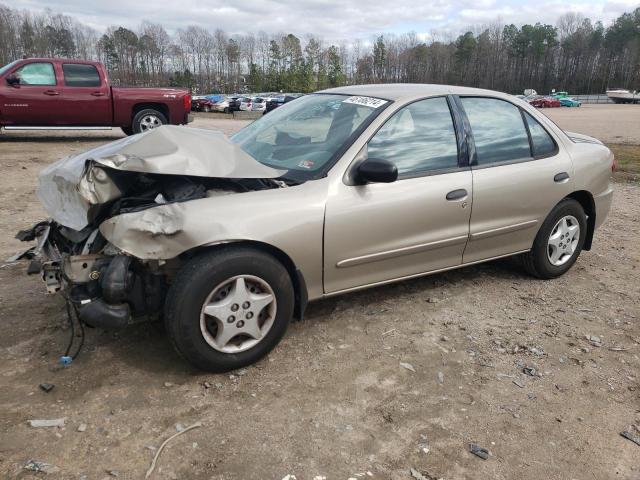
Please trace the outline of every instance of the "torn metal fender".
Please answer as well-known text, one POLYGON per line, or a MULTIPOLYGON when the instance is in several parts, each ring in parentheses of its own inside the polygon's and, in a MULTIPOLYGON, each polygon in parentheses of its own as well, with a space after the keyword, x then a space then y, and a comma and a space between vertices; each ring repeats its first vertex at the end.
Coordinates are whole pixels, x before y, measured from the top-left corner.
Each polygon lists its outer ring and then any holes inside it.
POLYGON ((286 172, 261 164, 228 139, 222 132, 168 125, 144 133, 123 138, 80 154, 67 157, 47 167, 40 173, 37 194, 48 214, 57 222, 72 229, 80 230, 89 224, 88 213, 90 206, 118 198, 119 192, 100 167, 141 173, 236 179, 247 178, 278 178, 286 172))
POLYGON ((124 252, 143 260, 168 260, 197 247, 215 244, 242 241, 255 241, 273 246, 288 255, 306 279, 310 300, 322 295, 322 246, 325 201, 327 193, 328 179, 321 179, 284 189, 272 189, 248 192, 242 194, 217 196, 177 203, 166 204, 136 212, 127 213, 109 218, 100 225, 100 231, 107 240, 124 252), (301 203, 300 198, 307 199, 301 203))

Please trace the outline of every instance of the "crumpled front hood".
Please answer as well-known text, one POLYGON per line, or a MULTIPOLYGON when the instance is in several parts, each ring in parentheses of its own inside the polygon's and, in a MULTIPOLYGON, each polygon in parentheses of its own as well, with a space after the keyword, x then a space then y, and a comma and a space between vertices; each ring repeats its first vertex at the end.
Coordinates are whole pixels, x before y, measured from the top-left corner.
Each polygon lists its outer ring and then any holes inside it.
MULTIPOLYGON (((39 175, 37 194, 46 211, 56 222, 76 230, 81 230, 89 224, 88 212, 91 205, 100 203, 91 186, 105 174, 95 170, 96 166, 125 171, 151 174, 180 175, 199 177, 241 179, 271 179, 281 177, 285 172, 261 164, 228 139, 222 132, 176 126, 166 125, 143 134, 135 135, 118 140, 77 155, 67 157, 45 168, 39 175)), ((117 198, 118 192, 110 191, 108 201, 117 198)))

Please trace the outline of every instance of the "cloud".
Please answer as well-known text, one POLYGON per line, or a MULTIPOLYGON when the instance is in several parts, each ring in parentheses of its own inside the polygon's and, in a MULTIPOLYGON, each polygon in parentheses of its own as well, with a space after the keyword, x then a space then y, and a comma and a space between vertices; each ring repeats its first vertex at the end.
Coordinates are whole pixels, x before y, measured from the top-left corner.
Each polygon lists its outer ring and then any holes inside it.
POLYGON ((128 0, 55 0, 19 0, 11 6, 40 11, 50 7, 54 12, 72 16, 99 31, 113 25, 135 29, 143 20, 161 24, 172 33, 189 25, 199 25, 211 31, 221 29, 230 34, 244 34, 262 31, 269 33, 293 33, 301 37, 311 34, 332 42, 358 38, 367 40, 380 33, 418 32, 420 38, 432 38, 432 32, 460 33, 469 26, 496 22, 521 24, 538 22, 554 24, 562 13, 571 11, 579 13, 594 20, 602 20, 606 24, 625 11, 631 11, 638 0, 592 1, 569 3, 558 0, 461 0, 421 2, 417 0, 367 0, 365 4, 362 0, 243 0, 155 0, 150 8, 149 2, 132 2, 128 0))

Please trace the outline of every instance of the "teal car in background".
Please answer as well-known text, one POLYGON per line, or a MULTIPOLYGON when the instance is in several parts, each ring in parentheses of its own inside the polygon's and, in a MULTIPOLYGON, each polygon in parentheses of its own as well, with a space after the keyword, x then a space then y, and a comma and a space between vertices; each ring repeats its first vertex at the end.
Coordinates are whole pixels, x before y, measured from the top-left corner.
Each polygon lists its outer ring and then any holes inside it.
POLYGON ((582 103, 574 99, 568 97, 564 97, 562 98, 558 98, 561 104, 561 106, 568 107, 580 107, 582 103))

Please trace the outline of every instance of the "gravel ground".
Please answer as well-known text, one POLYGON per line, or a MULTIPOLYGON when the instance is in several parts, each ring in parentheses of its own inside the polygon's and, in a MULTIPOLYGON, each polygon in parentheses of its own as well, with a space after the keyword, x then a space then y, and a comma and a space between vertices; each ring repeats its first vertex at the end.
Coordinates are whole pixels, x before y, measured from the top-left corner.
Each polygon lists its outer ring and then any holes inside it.
MULTIPOLYGON (((596 235, 592 252, 584 252, 568 275, 553 281, 534 281, 508 259, 312 303, 304 321, 292 324, 285 339, 266 360, 231 375, 202 374, 187 367, 172 350, 160 327, 139 324, 115 335, 90 329, 82 355, 67 369, 55 365, 71 333, 64 327, 64 305, 57 296, 45 296, 40 279, 26 276, 24 264, 0 266, 0 478, 42 478, 22 468, 32 458, 52 465, 46 478, 142 479, 157 447, 177 430, 202 421, 202 425, 174 439, 161 454, 153 479, 282 479, 291 473, 297 480, 366 478, 379 479, 411 479, 411 468, 427 479, 640 479, 640 447, 618 434, 640 428, 640 276, 639 185, 619 183, 609 219, 596 235), (65 418, 65 427, 33 428, 27 420, 65 418), (467 452, 470 441, 490 450, 486 461, 467 452), (43 381, 56 385, 48 394, 37 387, 43 381)), ((36 172, 55 159, 121 137, 117 134, 53 134, 1 135, 0 254, 3 259, 21 247, 12 234, 44 216, 34 194, 36 172)), ((630 106, 589 106, 545 112, 566 129, 603 136, 608 130, 640 144, 638 129, 628 130, 630 106)), ((234 131, 242 122, 198 117, 193 125, 234 131)))

